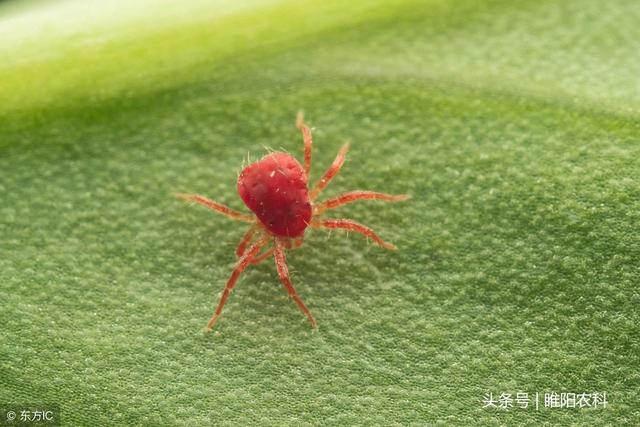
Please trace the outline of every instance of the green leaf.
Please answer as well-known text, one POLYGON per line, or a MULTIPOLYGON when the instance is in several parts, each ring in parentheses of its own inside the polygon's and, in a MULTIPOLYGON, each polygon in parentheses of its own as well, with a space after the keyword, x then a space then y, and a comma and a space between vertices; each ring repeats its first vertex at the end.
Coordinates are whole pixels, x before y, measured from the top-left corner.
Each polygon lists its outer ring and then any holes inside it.
POLYGON ((115 2, 33 1, 0 3, 0 404, 59 404, 64 425, 432 425, 624 425, 637 423, 640 355, 638 323, 640 246, 639 134, 640 80, 638 5, 629 0, 503 1, 294 1, 256 0, 241 2, 119 0, 115 2), (314 333, 280 284, 272 261, 248 269, 241 277, 213 334, 202 333, 235 262, 234 248, 247 226, 172 197, 173 192, 200 193, 239 210, 246 210, 236 192, 236 176, 248 159, 257 160, 269 149, 287 151, 302 159, 302 139, 294 124, 300 108, 314 131, 313 179, 319 178, 346 139, 352 141, 348 161, 322 197, 358 189, 413 195, 407 203, 359 202, 327 214, 362 221, 400 249, 386 252, 355 233, 308 231, 302 248, 287 252, 293 284, 320 324, 314 333), (543 395, 549 393, 607 393, 607 408, 544 408, 543 395), (539 408, 483 409, 485 394, 539 393, 539 408))

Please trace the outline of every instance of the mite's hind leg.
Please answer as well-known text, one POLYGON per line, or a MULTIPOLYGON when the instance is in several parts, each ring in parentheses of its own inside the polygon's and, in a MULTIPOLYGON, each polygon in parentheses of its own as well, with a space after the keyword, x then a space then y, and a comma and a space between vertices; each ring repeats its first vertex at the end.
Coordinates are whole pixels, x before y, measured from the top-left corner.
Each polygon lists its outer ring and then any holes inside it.
POLYGON ((208 323, 206 328, 207 332, 211 330, 217 321, 222 311, 228 297, 235 286, 240 274, 248 267, 255 256, 267 242, 266 238, 263 238, 249 248, 243 256, 238 260, 234 269, 227 282, 215 311, 208 323))
POLYGON ((258 224, 254 224, 248 229, 242 239, 239 243, 236 249, 236 253, 237 257, 242 257, 247 247, 251 242, 260 228, 258 224))
POLYGON ((317 324, 313 316, 307 307, 298 295, 291 282, 289 276, 288 267, 286 262, 285 249, 284 245, 276 238, 274 251, 275 261, 279 277, 286 289, 289 295, 293 299, 300 309, 307 317, 313 328, 317 328, 317 324))
POLYGON ((269 249, 263 253, 257 256, 251 261, 252 265, 256 265, 264 261, 272 256, 273 256, 275 250, 276 249, 273 248, 269 249))

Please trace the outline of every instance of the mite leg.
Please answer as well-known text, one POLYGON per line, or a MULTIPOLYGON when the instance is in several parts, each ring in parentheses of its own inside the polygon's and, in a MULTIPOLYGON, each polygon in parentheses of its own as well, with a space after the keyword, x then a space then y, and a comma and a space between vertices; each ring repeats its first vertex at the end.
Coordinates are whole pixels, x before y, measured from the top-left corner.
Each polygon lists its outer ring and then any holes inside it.
POLYGON ((236 249, 236 253, 237 257, 242 257, 247 247, 251 242, 257 231, 259 227, 258 224, 254 224, 248 229, 242 239, 238 245, 236 249))
POLYGON ((202 205, 220 213, 232 219, 250 223, 256 222, 252 215, 244 214, 212 200, 200 195, 195 195, 179 193, 175 196, 184 200, 194 202, 202 205))
POLYGON ((308 181, 310 175, 311 164, 312 150, 312 136, 310 128, 304 123, 304 116, 302 111, 299 111, 297 115, 296 122, 296 126, 302 133, 304 144, 304 170, 308 181))
POLYGON ((349 142, 340 149, 337 155, 332 164, 326 171, 319 181, 315 185, 311 191, 309 196, 311 201, 315 200, 320 193, 338 173, 342 167, 346 158, 346 155, 349 148, 349 142))
POLYGON ((252 265, 256 265, 273 256, 274 250, 274 248, 271 248, 260 255, 255 257, 252 261, 252 265))
POLYGON ((276 239, 274 255, 275 253, 275 261, 279 277, 286 289, 289 295, 293 299, 300 309, 307 317, 313 328, 317 328, 317 323, 309 310, 300 298, 294 288, 290 280, 284 249, 284 247, 280 241, 276 239))
POLYGON ((396 250, 396 246, 390 243, 386 242, 375 233, 374 231, 367 227, 354 221, 346 219, 323 219, 312 221, 310 225, 315 228, 342 229, 349 231, 354 231, 372 239, 377 244, 385 249, 396 250))
POLYGON ((410 196, 408 195, 392 195, 378 192, 357 190, 342 194, 342 195, 324 201, 314 206, 314 215, 320 214, 326 210, 336 208, 340 206, 360 200, 378 200, 394 202, 407 200, 410 196))
POLYGON ((207 332, 211 331, 221 313, 224 306, 240 275, 249 265, 255 256, 262 248, 266 243, 266 239, 263 238, 248 249, 244 255, 238 260, 234 269, 226 284, 225 288, 219 301, 217 308, 209 321, 206 328, 207 332))

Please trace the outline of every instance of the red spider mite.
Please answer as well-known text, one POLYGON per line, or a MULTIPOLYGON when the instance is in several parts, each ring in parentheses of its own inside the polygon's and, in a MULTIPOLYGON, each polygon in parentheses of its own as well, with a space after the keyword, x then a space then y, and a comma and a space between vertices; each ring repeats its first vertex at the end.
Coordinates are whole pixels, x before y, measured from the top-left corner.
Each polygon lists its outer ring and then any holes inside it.
POLYGON ((302 134, 304 143, 304 167, 292 155, 281 152, 273 152, 244 168, 239 175, 237 186, 240 196, 253 215, 240 212, 200 195, 177 194, 182 199, 200 204, 233 219, 251 224, 236 249, 237 262, 227 282, 215 311, 205 328, 209 332, 216 323, 241 273, 250 265, 255 265, 274 256, 279 278, 289 294, 314 328, 318 327, 316 321, 294 288, 290 279, 284 250, 301 247, 306 228, 342 229, 363 234, 385 249, 395 250, 396 246, 383 240, 369 228, 352 220, 321 218, 325 211, 359 200, 402 201, 408 199, 409 195, 392 195, 370 191, 352 191, 321 202, 315 201, 322 191, 339 172, 344 163, 349 144, 344 145, 331 165, 313 187, 308 187, 311 165, 312 143, 311 129, 304 123, 301 111, 297 116, 296 125, 302 134))

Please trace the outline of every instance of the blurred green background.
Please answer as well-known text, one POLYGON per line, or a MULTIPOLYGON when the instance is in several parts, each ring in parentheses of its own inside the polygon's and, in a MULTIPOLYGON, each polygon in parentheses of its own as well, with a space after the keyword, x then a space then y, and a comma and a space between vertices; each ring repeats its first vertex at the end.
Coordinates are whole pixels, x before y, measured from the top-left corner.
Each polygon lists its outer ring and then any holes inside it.
POLYGON ((631 0, 453 1, 187 0, 48 1, 28 0, 0 4, 0 404, 56 402, 67 425, 375 425, 638 425, 640 421, 639 266, 640 4, 631 0), (302 143, 293 118, 303 108, 315 134, 314 177, 318 177, 346 139, 353 141, 349 159, 324 196, 358 188, 414 195, 408 203, 361 202, 333 214, 362 221, 401 249, 393 254, 372 245, 359 235, 310 231, 302 249, 288 253, 293 282, 321 325, 314 333, 279 283, 272 262, 248 270, 240 280, 214 333, 201 334, 234 263, 233 250, 245 226, 171 197, 172 192, 198 192, 243 210, 234 183, 244 160, 260 158, 268 147, 302 156, 302 143), (483 396, 516 393, 607 392, 607 408, 483 408, 483 396))

